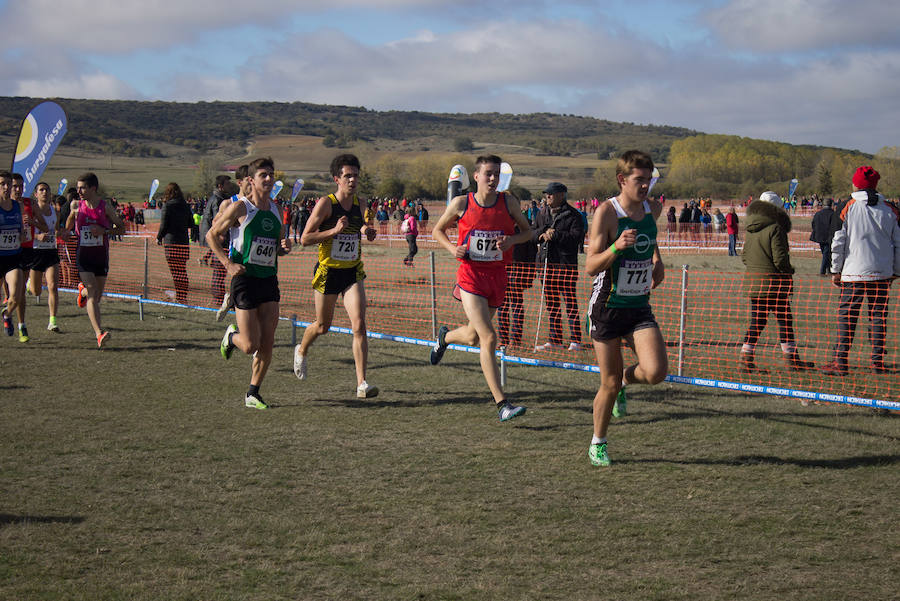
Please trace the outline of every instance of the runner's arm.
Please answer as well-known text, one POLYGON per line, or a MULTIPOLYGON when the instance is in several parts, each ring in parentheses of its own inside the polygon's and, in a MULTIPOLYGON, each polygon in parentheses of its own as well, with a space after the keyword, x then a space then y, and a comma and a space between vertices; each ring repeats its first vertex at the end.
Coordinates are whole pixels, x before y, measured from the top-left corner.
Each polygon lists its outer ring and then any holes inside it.
MULTIPOLYGON (((597 211, 591 223, 587 254, 585 265, 586 271, 589 275, 594 276, 610 268, 619 256, 613 250, 612 244, 617 228, 617 221, 615 213, 611 205, 604 202, 597 211)), ((619 249, 617 240, 615 246, 619 249)))
POLYGON ((532 239, 532 234, 529 223, 520 209, 521 201, 512 194, 506 194, 507 209, 518 227, 519 232, 511 236, 502 238, 498 245, 499 250, 505 251, 512 246, 526 242, 532 239))
POLYGON ((70 232, 75 226, 77 218, 78 210, 78 202, 73 200, 70 206, 70 212, 66 220, 65 229, 70 232))
POLYGON ((125 229, 124 223, 111 203, 107 202, 105 205, 105 213, 112 226, 107 232, 108 233, 117 235, 122 233, 125 229))
POLYGON ((319 231, 320 226, 331 216, 332 212, 331 200, 327 196, 319 199, 309 217, 301 237, 301 245, 308 246, 318 244, 332 238, 346 227, 348 220, 343 216, 331 230, 319 231))
POLYGON ((226 210, 219 221, 213 224, 206 234, 206 241, 209 248, 220 262, 231 275, 242 274, 245 270, 245 266, 231 262, 221 243, 221 239, 226 236, 230 228, 236 226, 239 222, 239 218, 247 214, 243 203, 232 203, 226 210))
POLYGON ((445 230, 454 225, 464 209, 467 196, 463 195, 453 198, 440 218, 439 218, 432 231, 432 235, 436 242, 442 246, 456 258, 460 258, 465 254, 466 250, 464 246, 458 246, 449 240, 445 230))

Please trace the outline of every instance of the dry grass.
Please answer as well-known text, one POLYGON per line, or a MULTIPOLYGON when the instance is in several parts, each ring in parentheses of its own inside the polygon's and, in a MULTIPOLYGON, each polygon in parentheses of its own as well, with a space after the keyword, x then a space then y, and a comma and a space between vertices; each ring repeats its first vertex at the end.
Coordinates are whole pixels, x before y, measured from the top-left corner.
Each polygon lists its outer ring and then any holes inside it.
POLYGON ((273 409, 262 413, 241 407, 250 362, 242 355, 224 363, 216 349, 222 329, 207 313, 148 307, 145 322, 138 322, 134 303, 106 302, 106 321, 115 333, 110 350, 94 350, 86 319, 65 300, 60 320, 66 333, 55 336, 34 326, 31 344, 1 339, 4 417, 0 425, 3 489, 0 523, 0 599, 894 599, 897 588, 898 532, 890 509, 900 493, 896 421, 844 406, 804 407, 781 399, 667 385, 633 390, 630 417, 616 421, 611 430, 612 469, 596 470, 587 462, 594 375, 512 366, 509 392, 530 407, 527 416, 505 425, 496 422, 474 355, 450 352, 438 368, 426 365, 427 348, 371 341, 371 379, 383 393, 368 402, 354 399, 349 337, 329 334, 313 348, 310 380, 300 384, 290 372, 290 328, 280 325, 274 366, 262 390, 273 409))

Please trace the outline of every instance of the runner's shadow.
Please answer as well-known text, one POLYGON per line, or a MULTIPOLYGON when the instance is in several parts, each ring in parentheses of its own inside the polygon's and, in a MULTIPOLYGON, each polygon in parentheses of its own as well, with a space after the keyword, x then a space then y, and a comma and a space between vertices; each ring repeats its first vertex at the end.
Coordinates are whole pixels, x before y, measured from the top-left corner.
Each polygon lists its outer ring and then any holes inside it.
POLYGON ((0 514, 0 527, 12 524, 28 524, 32 523, 47 524, 79 524, 85 521, 85 518, 78 516, 38 516, 22 515, 0 514))
POLYGON ((820 468, 840 470, 864 467, 885 467, 900 463, 900 455, 882 455, 860 456, 832 459, 802 459, 755 455, 734 457, 734 459, 717 459, 676 460, 659 458, 633 459, 616 459, 616 464, 632 463, 637 464, 649 463, 660 464, 724 466, 740 467, 761 465, 794 466, 804 468, 820 468))

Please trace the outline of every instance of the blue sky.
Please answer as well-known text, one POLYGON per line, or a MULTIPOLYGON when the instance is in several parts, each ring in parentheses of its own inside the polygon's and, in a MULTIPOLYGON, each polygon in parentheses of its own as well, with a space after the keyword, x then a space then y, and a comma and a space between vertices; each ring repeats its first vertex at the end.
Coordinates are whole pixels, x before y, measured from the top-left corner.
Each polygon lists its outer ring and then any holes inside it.
POLYGON ((665 2, 504 0, 488 3, 471 0, 260 0, 250 3, 227 0, 15 0, 0 0, 0 17, 7 27, 1 42, 0 81, 9 95, 187 101, 242 100, 302 101, 386 109, 450 112, 569 113, 619 121, 675 125, 709 132, 873 151, 900 144, 900 4, 873 0, 706 0, 665 2))

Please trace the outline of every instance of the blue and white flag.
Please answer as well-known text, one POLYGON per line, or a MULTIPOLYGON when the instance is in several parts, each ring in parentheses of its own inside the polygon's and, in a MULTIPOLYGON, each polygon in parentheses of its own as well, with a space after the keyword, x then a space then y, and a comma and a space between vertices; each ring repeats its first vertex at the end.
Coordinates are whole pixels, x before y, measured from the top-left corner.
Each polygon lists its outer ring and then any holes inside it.
POLYGON ((794 195, 799 183, 798 179, 793 178, 790 183, 788 193, 788 200, 790 200, 794 195))
POLYGON ((270 194, 271 199, 275 200, 282 189, 284 184, 281 180, 277 180, 274 185, 270 194))
POLYGON ((304 179, 297 179, 294 184, 292 189, 291 200, 292 204, 294 202, 302 189, 304 184, 304 179))
POLYGON ((12 166, 12 172, 22 174, 24 181, 23 197, 30 197, 50 159, 67 131, 67 116, 61 106, 51 101, 45 101, 34 107, 24 118, 20 131, 12 166))
POLYGON ((57 195, 59 196, 63 195, 66 189, 68 184, 68 180, 66 178, 62 178, 59 183, 58 187, 58 191, 57 195))

